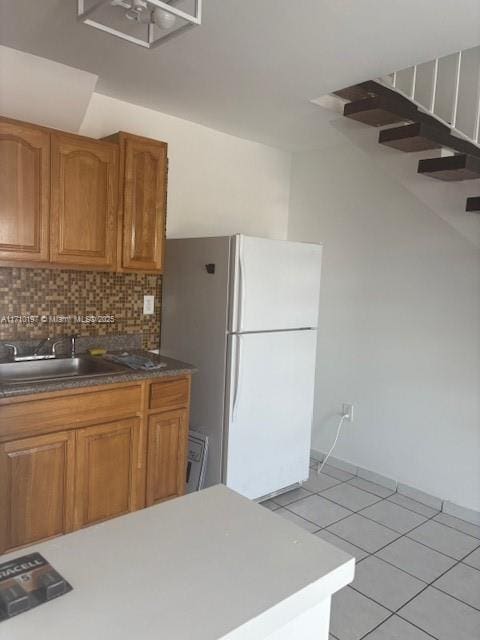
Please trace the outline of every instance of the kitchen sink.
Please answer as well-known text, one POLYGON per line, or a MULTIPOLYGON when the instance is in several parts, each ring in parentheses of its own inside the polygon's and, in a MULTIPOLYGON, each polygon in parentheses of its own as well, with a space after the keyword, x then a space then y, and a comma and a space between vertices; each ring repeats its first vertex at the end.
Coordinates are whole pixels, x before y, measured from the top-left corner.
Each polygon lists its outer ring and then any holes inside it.
POLYGON ((107 360, 85 355, 71 358, 69 357, 47 360, 27 361, 0 363, 0 384, 18 384, 42 381, 49 381, 90 376, 119 374, 129 371, 127 367, 107 360))

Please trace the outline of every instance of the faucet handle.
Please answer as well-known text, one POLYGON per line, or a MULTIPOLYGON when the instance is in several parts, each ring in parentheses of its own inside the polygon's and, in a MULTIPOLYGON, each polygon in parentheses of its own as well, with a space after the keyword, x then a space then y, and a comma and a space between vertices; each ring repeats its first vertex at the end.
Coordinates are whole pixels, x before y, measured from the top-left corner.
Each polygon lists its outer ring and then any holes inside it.
POLYGON ((11 354, 13 357, 14 360, 16 358, 18 354, 18 350, 16 345, 9 343, 3 343, 3 346, 11 350, 11 354))

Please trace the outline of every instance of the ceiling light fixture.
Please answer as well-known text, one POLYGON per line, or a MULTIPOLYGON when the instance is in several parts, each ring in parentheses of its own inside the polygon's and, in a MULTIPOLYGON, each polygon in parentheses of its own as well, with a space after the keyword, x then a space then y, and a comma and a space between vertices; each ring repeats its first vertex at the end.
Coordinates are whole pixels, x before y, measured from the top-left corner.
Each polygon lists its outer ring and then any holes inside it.
POLYGON ((202 0, 77 0, 78 19, 88 25, 149 49, 154 47, 181 33, 187 29, 201 24, 202 0))

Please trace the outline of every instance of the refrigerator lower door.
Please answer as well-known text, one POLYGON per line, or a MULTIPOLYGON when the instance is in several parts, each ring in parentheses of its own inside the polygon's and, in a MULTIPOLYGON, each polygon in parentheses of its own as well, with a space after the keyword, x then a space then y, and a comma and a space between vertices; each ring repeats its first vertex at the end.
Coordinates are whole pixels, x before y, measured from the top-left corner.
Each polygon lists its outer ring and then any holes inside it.
POLYGON ((316 328, 318 323, 319 297, 320 288, 322 247, 314 244, 266 239, 237 235, 234 239, 234 262, 231 312, 230 317, 230 330, 235 333, 293 329, 300 328, 316 328))
POLYGON ((227 486, 251 499, 262 497, 308 478, 315 370, 316 330, 299 330, 293 331, 229 335, 229 380, 227 397, 228 417, 226 428, 227 436, 227 449, 224 456, 224 479, 227 486))

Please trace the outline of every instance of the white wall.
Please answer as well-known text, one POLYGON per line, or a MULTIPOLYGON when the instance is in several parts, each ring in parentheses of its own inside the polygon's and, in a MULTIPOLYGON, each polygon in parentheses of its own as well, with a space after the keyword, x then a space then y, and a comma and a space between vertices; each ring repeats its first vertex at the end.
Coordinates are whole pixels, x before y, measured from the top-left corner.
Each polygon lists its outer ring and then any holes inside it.
POLYGON ((122 130, 168 142, 170 165, 168 198, 167 237, 183 237, 231 234, 239 232, 275 238, 285 238, 287 234, 291 155, 270 147, 238 138, 177 118, 102 95, 93 93, 80 133, 94 137, 100 137, 122 130))
POLYGON ((292 172, 289 238, 324 242, 324 254, 313 439, 313 447, 326 452, 332 442, 342 401, 355 403, 355 423, 345 425, 335 456, 469 508, 480 509, 480 250, 454 230, 353 144, 346 142, 328 149, 295 155, 292 172))
POLYGON ((97 76, 91 73, 0 45, 0 115, 76 133, 81 124, 97 81, 97 76))

